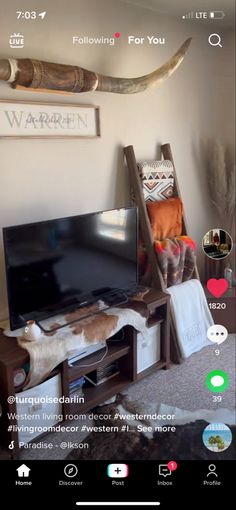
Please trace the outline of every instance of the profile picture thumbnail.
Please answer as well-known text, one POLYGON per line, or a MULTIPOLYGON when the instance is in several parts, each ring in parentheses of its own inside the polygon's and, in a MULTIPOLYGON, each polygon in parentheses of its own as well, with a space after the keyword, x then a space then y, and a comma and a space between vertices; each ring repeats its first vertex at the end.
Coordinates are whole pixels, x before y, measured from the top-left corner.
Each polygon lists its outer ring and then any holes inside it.
POLYGON ((232 441, 232 433, 229 427, 222 423, 210 423, 204 430, 202 435, 202 439, 204 444, 210 451, 219 453, 225 451, 230 445, 232 441))
POLYGON ((222 259, 228 256, 231 251, 232 247, 232 239, 230 235, 224 230, 217 228, 208 231, 204 236, 202 242, 202 247, 205 254, 209 257, 213 259, 222 259))

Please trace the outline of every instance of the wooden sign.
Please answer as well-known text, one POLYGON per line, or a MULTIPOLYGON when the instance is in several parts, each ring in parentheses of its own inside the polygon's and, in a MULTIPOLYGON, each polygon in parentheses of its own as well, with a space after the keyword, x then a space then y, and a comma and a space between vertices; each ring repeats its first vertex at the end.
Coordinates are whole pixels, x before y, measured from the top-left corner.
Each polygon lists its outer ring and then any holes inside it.
POLYGON ((16 102, 7 101, 0 101, 0 137, 7 138, 19 137, 26 138, 51 138, 49 137, 58 138, 92 138, 100 136, 99 110, 98 106, 86 105, 25 102, 18 101, 16 102))

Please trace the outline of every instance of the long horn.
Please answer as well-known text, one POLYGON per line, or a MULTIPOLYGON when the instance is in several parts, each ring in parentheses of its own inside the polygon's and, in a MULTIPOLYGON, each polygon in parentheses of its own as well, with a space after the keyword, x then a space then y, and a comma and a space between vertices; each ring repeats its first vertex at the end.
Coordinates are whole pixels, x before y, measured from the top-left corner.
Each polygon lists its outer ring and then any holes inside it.
POLYGON ((175 54, 162 66, 153 72, 149 74, 140 77, 134 78, 116 78, 98 75, 98 83, 97 90, 119 93, 137 93, 146 90, 147 88, 154 87, 158 85, 163 81, 173 74, 174 72, 182 62, 186 53, 191 42, 191 38, 188 38, 183 44, 175 54))
POLYGON ((52 63, 29 59, 16 59, 0 60, 0 79, 11 83, 12 87, 22 86, 28 88, 70 92, 74 93, 90 91, 95 91, 93 90, 124 94, 137 93, 157 85, 174 73, 183 60, 186 53, 191 42, 191 37, 184 42, 175 55, 162 66, 150 74, 135 78, 118 78, 101 75, 91 71, 75 66, 52 63))

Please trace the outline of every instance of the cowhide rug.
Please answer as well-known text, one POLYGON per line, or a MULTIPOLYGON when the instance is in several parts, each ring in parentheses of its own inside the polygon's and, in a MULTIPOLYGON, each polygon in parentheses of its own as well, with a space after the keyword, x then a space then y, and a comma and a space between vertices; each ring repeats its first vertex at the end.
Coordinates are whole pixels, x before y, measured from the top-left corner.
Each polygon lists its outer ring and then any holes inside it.
POLYGON ((41 333, 39 338, 34 340, 28 341, 24 335, 24 328, 15 331, 11 331, 8 326, 4 330, 5 335, 11 337, 16 337, 20 346, 28 351, 30 359, 30 370, 24 385, 24 389, 28 389, 39 384, 48 377, 53 369, 63 361, 87 346, 93 345, 103 341, 106 346, 106 340, 113 336, 125 326, 131 326, 141 333, 142 338, 148 343, 148 338, 146 324, 146 320, 148 316, 147 304, 142 300, 142 296, 148 291, 144 291, 133 298, 123 306, 107 308, 101 300, 96 303, 64 315, 59 315, 43 321, 43 326, 48 330, 53 330, 49 333, 41 333), (63 325, 67 325, 60 329, 54 329, 63 325))

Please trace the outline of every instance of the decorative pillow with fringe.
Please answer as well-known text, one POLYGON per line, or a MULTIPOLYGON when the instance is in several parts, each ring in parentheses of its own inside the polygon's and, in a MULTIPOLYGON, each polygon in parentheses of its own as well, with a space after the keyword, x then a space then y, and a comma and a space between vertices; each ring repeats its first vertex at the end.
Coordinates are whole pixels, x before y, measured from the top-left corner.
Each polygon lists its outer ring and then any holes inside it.
POLYGON ((174 171, 173 166, 171 161, 167 160, 163 160, 161 161, 147 161, 138 164, 138 168, 142 182, 144 198, 146 202, 150 202, 164 200, 173 196, 174 188, 174 171))

